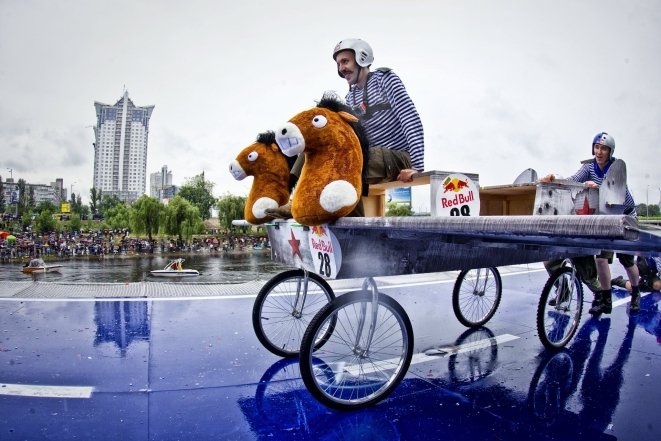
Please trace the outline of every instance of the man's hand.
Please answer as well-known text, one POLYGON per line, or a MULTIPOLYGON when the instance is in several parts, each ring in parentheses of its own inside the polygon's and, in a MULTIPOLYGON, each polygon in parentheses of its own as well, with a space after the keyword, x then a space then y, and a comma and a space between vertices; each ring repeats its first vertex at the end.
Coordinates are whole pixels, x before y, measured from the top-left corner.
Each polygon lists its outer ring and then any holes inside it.
POLYGON ((586 187, 593 188, 599 188, 599 187, 595 182, 591 181, 587 181, 584 183, 586 187))
POLYGON ((399 174, 397 178, 397 180, 398 180, 405 183, 412 182, 413 180, 413 175, 420 173, 416 170, 412 169, 402 169, 399 174))
POLYGON ((552 182, 556 179, 555 178, 554 174, 552 174, 545 176, 546 177, 539 178, 537 182, 552 182))

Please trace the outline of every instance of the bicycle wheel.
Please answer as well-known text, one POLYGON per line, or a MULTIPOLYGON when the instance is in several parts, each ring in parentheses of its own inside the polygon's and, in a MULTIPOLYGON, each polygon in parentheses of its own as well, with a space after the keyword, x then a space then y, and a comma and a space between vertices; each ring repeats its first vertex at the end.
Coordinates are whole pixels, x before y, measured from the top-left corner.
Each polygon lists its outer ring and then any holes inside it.
POLYGON ((458 276, 454 286, 452 300, 453 308, 456 318, 464 325, 470 327, 476 327, 481 326, 488 322, 495 313, 500 303, 502 291, 502 284, 500 275, 496 267, 476 269, 466 271, 462 271, 458 276))
POLYGON ((372 293, 366 289, 342 295, 327 305, 314 317, 305 333, 301 346, 300 366, 302 378, 307 388, 316 399, 328 407, 341 410, 358 409, 374 404, 388 396, 399 384, 407 372, 413 353, 413 332, 409 318, 401 306, 389 296, 379 293, 376 324, 370 346, 366 349, 372 314, 372 293), (314 353, 313 345, 330 328, 333 332, 323 348, 314 353), (360 322, 364 317, 364 326, 361 333, 360 322))
POLYGON ((572 339, 579 325, 583 302, 583 289, 579 277, 572 278, 572 269, 567 267, 561 267, 552 274, 544 286, 538 307, 537 318, 537 328, 539 337, 543 345, 549 349, 558 349, 563 347, 572 339), (554 305, 549 305, 549 298, 557 299, 554 305))
MULTIPOLYGON (((252 317, 253 328, 257 337, 264 347, 271 352, 282 357, 298 356, 303 335, 310 321, 320 309, 335 298, 333 291, 326 281, 314 273, 308 273, 308 285, 303 307, 299 308, 303 297, 303 288, 304 273, 301 269, 287 271, 276 275, 263 286, 257 297, 253 308, 252 317)), ((315 347, 321 346, 331 333, 329 328, 327 333, 321 333, 315 347)))

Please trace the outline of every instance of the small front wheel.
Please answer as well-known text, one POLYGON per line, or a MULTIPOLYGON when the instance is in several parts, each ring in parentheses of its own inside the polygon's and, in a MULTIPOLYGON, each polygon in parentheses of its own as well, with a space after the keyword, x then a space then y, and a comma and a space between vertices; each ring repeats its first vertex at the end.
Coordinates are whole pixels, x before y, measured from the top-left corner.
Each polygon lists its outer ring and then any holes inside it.
MULTIPOLYGON (((308 279, 307 292, 305 292, 304 271, 299 269, 286 271, 275 276, 264 285, 257 296, 253 309, 252 316, 253 328, 257 337, 264 347, 274 354, 284 357, 298 356, 302 337, 310 321, 320 309, 335 298, 333 291, 326 281, 314 273, 308 273, 308 279)), ((320 334, 316 347, 322 345, 328 335, 320 334)))
POLYGON ((478 327, 483 325, 489 321, 495 313, 500 303, 502 291, 502 283, 500 275, 497 268, 491 267, 460 272, 455 283, 452 300, 453 308, 456 317, 464 326, 473 327, 478 327))
POLYGON ((583 303, 583 291, 580 278, 574 275, 572 268, 566 267, 561 267, 552 274, 544 286, 538 307, 537 318, 537 328, 539 337, 543 345, 549 349, 558 349, 564 347, 573 337, 579 326, 583 303))
POLYGON ((359 409, 376 403, 388 396, 405 377, 413 354, 413 330, 409 319, 403 308, 389 296, 379 293, 377 315, 370 344, 369 340, 372 320, 372 293, 368 290, 361 290, 342 295, 326 306, 314 317, 305 333, 301 346, 300 364, 301 376, 307 388, 316 399, 328 407, 340 410, 359 409), (321 349, 314 351, 314 345, 329 327, 334 331, 321 349))

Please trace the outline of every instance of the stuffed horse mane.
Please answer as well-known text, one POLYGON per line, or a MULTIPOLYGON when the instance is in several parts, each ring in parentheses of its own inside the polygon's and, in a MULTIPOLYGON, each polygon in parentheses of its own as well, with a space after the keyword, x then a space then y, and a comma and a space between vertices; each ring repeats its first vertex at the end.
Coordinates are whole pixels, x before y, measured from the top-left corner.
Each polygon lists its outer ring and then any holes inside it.
MULTIPOLYGON (((360 121, 346 121, 351 126, 359 140, 363 159, 362 177, 363 179, 363 196, 367 195, 368 186, 366 182, 370 147, 366 131, 360 121)), ((343 99, 333 92, 325 92, 322 97, 317 103, 317 107, 329 109, 334 112, 338 112, 342 111, 354 116, 357 118, 357 116, 351 107, 346 104, 343 99)))

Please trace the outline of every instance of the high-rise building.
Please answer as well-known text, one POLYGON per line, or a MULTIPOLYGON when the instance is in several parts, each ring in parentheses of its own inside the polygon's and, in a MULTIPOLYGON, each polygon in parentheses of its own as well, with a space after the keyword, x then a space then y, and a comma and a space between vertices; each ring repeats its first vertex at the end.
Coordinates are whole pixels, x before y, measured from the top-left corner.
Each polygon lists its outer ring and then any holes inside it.
POLYGON ((160 199, 160 200, 172 198, 175 196, 179 189, 178 187, 173 185, 172 171, 168 171, 167 165, 164 165, 159 172, 153 173, 150 174, 150 196, 160 199))
POLYGON ((149 126, 149 122, 154 106, 137 107, 130 99, 126 90, 121 99, 113 105, 95 102, 97 124, 94 129, 96 137, 93 186, 105 194, 116 195, 119 199, 128 202, 133 202, 146 192, 146 166, 149 126))
POLYGON ((153 173, 150 174, 150 196, 152 197, 161 198, 159 191, 167 187, 172 185, 172 172, 168 170, 167 165, 164 165, 159 172, 153 173))

